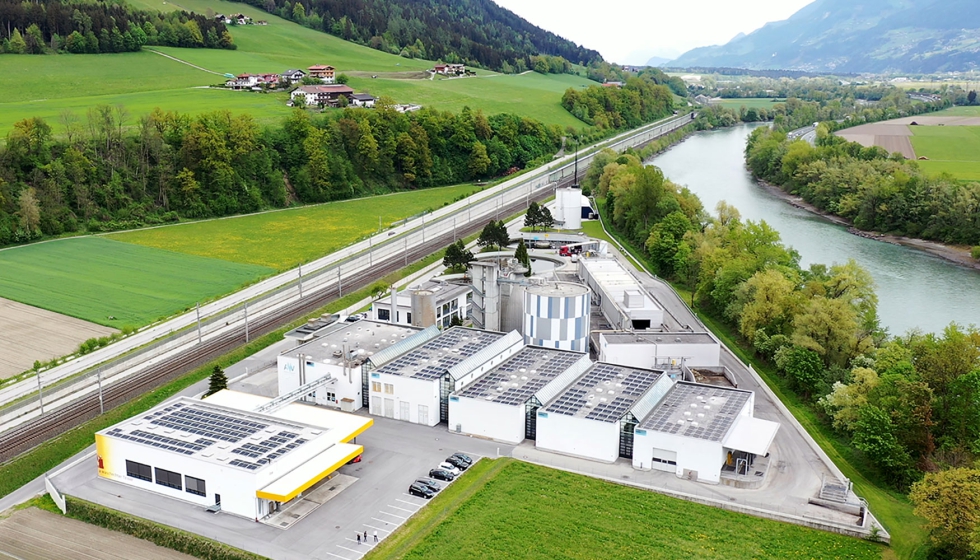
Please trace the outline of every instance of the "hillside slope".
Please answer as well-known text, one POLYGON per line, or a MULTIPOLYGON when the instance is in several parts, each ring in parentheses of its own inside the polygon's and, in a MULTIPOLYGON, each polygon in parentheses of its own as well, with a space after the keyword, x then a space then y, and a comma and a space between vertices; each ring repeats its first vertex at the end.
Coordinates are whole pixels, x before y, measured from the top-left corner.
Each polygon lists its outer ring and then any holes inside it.
POLYGON ((417 58, 474 64, 494 70, 525 70, 531 67, 530 57, 536 55, 561 56, 572 63, 583 64, 603 60, 597 51, 585 48, 537 26, 489 0, 242 0, 246 3, 312 28, 361 44, 395 54, 417 58))
POLYGON ((669 64, 676 67, 706 66, 763 69, 773 68, 815 71, 858 72, 931 72, 975 69, 980 61, 980 10, 974 0, 816 0, 786 20, 770 23, 748 35, 737 37, 725 45, 693 49, 669 64))

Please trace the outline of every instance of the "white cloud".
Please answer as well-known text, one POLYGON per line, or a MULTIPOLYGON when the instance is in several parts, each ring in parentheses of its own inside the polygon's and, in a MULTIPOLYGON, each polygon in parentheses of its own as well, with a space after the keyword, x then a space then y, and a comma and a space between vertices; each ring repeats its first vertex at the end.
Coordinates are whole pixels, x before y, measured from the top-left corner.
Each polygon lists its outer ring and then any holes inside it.
POLYGON ((731 1, 707 0, 696 3, 659 0, 607 0, 600 2, 581 0, 494 0, 500 5, 516 13, 536 25, 601 53, 605 59, 621 63, 642 64, 652 56, 675 57, 691 48, 724 43, 741 32, 748 33, 771 21, 785 19, 813 0, 743 0, 731 1))

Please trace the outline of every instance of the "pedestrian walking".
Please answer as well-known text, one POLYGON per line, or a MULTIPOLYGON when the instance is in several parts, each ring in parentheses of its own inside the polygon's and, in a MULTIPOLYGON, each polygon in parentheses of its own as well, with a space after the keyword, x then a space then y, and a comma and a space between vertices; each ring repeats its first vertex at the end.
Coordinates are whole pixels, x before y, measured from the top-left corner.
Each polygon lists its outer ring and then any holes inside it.
POLYGON ((363 537, 364 542, 367 543, 368 541, 368 534, 367 530, 364 530, 363 537))
POLYGON ((379 542, 379 540, 377 531, 376 529, 373 533, 374 541, 375 543, 379 542))
POLYGON ((361 543, 361 536, 359 532, 357 532, 356 535, 357 544, 360 545, 361 543))

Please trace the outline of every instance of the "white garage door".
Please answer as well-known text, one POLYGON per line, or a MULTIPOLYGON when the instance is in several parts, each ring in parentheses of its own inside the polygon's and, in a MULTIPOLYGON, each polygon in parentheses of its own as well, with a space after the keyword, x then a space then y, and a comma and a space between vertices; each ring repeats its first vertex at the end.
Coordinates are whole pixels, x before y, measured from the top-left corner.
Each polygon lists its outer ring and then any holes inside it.
POLYGON ((428 425, 428 409, 427 405, 418 405, 418 423, 428 425))
POLYGON ((381 397, 376 396, 372 396, 370 400, 370 413, 374 415, 381 415, 382 411, 382 401, 381 397))
POLYGON ((677 452, 654 448, 653 451, 653 460, 651 467, 654 469, 670 472, 676 472, 677 456, 677 452))
POLYGON ((405 421, 410 421, 410 403, 406 401, 400 401, 399 419, 405 421))
POLYGON ((394 400, 385 398, 384 401, 384 416, 388 418, 394 418, 394 400))

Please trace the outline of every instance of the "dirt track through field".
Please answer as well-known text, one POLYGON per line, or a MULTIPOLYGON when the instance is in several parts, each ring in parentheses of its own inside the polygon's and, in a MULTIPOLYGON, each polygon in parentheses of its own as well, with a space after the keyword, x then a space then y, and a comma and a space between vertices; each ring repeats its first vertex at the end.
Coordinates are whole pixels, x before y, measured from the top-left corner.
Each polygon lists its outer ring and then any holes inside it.
POLYGON ((44 361, 72 353, 80 343, 90 338, 104 337, 116 331, 114 329, 9 300, 0 298, 0 379, 21 373, 31 368, 35 360, 44 361))
POLYGON ((15 511, 10 517, 0 520, 0 559, 12 558, 24 560, 79 560, 83 559, 118 560, 193 560, 191 556, 158 546, 150 542, 35 508, 15 511))

